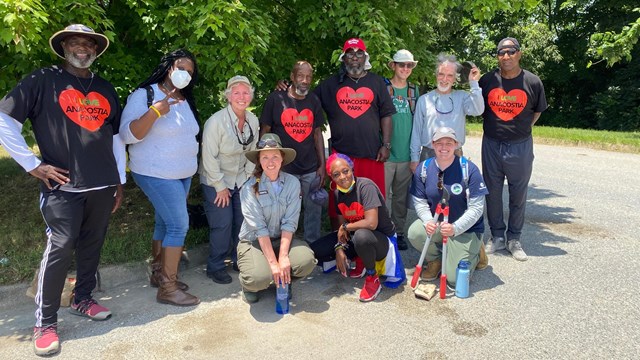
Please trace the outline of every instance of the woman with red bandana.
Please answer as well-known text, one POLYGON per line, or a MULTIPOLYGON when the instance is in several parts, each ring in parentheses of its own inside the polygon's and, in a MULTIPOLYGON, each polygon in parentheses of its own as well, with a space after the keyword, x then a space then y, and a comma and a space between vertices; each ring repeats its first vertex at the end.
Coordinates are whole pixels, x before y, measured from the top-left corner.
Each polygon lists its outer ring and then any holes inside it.
POLYGON ((337 232, 333 232, 315 241, 311 246, 319 263, 335 261, 339 272, 346 277, 349 259, 355 259, 356 267, 348 272, 351 278, 360 278, 366 275, 365 283, 360 293, 360 301, 365 302, 374 300, 381 290, 380 276, 385 276, 384 284, 388 287, 397 287, 406 278, 397 247, 395 230, 395 226, 391 220, 382 195, 376 184, 368 178, 356 178, 353 173, 353 162, 348 156, 336 152, 327 159, 326 171, 336 186, 335 196, 338 218, 341 224, 337 232))

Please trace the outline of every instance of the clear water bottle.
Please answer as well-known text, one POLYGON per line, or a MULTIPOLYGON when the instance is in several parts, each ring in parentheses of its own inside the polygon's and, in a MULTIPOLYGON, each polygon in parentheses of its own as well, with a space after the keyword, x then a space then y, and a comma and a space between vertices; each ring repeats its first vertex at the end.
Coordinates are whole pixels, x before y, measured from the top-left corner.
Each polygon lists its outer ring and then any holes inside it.
POLYGON ((289 313, 289 299, 288 295, 289 289, 289 284, 283 284, 280 281, 280 285, 276 289, 276 312, 279 314, 285 314, 289 313))
POLYGON ((470 266, 470 262, 465 260, 461 260, 458 265, 458 267, 456 270, 457 274, 456 279, 455 295, 459 298, 467 298, 469 295, 470 266))

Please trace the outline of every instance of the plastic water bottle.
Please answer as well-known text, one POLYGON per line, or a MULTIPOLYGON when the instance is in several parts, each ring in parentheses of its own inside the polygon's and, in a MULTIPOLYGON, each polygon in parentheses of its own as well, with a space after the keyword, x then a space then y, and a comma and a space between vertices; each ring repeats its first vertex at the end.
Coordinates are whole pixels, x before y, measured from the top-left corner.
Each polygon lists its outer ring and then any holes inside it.
POLYGON ((470 265, 470 261, 461 260, 458 265, 458 267, 456 270, 457 274, 456 279, 455 295, 459 298, 467 298, 469 295, 470 265))
POLYGON ((289 300, 288 296, 289 284, 283 284, 280 281, 280 285, 276 289, 276 312, 279 314, 285 314, 289 313, 289 300))

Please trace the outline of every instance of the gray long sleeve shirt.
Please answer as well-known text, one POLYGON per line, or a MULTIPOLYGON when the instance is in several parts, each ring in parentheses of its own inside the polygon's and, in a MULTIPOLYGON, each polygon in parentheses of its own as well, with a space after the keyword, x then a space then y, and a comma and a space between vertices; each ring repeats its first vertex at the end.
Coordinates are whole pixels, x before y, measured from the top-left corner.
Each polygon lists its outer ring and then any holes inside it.
POLYGON ((253 186, 256 182, 256 178, 252 176, 241 188, 240 197, 244 219, 239 234, 240 241, 250 242, 257 241, 258 237, 268 236, 272 238, 280 238, 283 231, 296 232, 301 206, 301 193, 299 179, 289 174, 281 172, 277 180, 281 188, 278 193, 267 176, 263 174, 260 179, 257 195, 253 186))

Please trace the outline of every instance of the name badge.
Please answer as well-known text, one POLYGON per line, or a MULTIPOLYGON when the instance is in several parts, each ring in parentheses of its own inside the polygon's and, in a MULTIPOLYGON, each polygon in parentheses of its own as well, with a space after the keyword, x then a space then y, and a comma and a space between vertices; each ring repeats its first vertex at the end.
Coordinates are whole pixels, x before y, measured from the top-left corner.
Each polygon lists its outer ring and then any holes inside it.
POLYGON ((264 195, 268 194, 268 190, 259 190, 259 195, 264 195))

